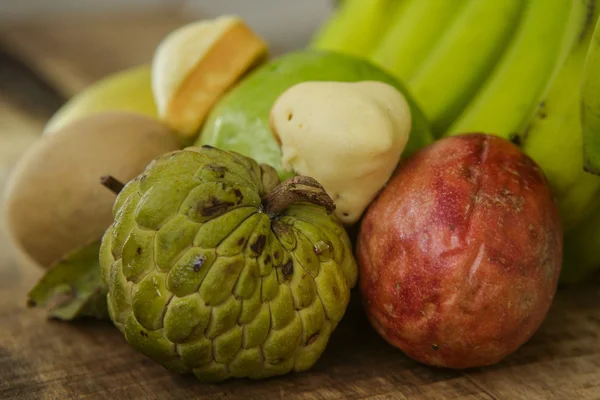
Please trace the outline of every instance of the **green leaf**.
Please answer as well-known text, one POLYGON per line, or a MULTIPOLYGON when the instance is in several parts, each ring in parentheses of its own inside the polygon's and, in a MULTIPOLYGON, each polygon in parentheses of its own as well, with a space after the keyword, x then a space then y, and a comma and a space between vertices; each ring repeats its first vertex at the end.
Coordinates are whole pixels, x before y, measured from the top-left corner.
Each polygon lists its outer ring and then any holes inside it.
POLYGON ((54 264, 28 294, 28 307, 45 307, 48 311, 48 317, 68 321, 82 317, 94 317, 100 319, 108 319, 108 313, 106 301, 107 288, 101 278, 99 258, 100 239, 73 251, 54 264))

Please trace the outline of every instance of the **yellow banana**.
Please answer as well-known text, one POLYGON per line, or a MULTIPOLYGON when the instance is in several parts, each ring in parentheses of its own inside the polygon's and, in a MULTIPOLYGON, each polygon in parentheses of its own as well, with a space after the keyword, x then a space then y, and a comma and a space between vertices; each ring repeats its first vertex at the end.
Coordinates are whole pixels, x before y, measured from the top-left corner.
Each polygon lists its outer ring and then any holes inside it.
POLYGON ((593 24, 598 15, 597 0, 584 0, 588 11, 586 26, 579 39, 557 76, 548 94, 527 129, 524 139, 523 148, 544 170, 553 188, 561 214, 565 236, 565 250, 563 270, 561 277, 561 282, 574 282, 582 278, 600 263, 600 253, 597 248, 600 241, 600 203, 598 199, 600 192, 600 177, 587 173, 583 170, 582 137, 582 130, 579 122, 581 109, 580 94, 580 83, 583 76, 586 57, 593 33, 593 24))
POLYGON ((308 46, 313 49, 338 52, 366 58, 382 38, 390 23, 402 7, 404 0, 344 0, 339 6, 333 15, 317 33, 308 46))
POLYGON ((430 121, 437 136, 444 132, 477 91, 497 61, 514 31, 514 26, 518 24, 523 5, 523 0, 508 0, 494 1, 469 0, 460 10, 438 43, 433 48, 416 74, 406 83, 430 121))
POLYGON ((586 170, 600 176, 600 19, 598 19, 592 41, 591 41, 587 58, 581 86, 581 97, 582 107, 581 120, 583 133, 585 166, 586 170))
MULTIPOLYGON (((589 215, 593 210, 600 194, 600 178, 592 174, 582 171, 577 180, 569 189, 558 198, 559 207, 562 213, 563 229, 567 233, 578 229, 577 227, 587 219, 589 215)), ((600 230, 600 226, 597 228, 600 230)))
MULTIPOLYGON (((525 140, 524 151, 532 157, 545 172, 553 189, 561 215, 564 231, 569 232, 576 229, 577 225, 584 221, 592 210, 600 193, 600 177, 585 172, 582 168, 581 145, 582 137, 579 123, 580 107, 579 102, 574 102, 566 109, 546 107, 544 111, 546 118, 537 117, 538 122, 544 122, 533 126, 535 134, 531 141, 525 140), (545 142, 543 135, 547 134, 545 142)), ((547 98, 548 105, 553 105, 552 98, 547 98)), ((565 96, 569 97, 567 92, 565 96)))
MULTIPOLYGON (((588 28, 572 50, 556 77, 545 99, 540 104, 536 114, 525 130, 522 149, 541 166, 551 183, 555 192, 559 196, 567 192, 583 173, 582 169, 583 159, 581 150, 582 139, 579 121, 580 105, 580 83, 582 78, 585 61, 593 30, 588 28)), ((587 1, 588 4, 594 5, 594 1, 587 1)))
POLYGON ((484 85, 472 101, 449 129, 447 134, 456 134, 475 131, 491 133, 508 138, 512 135, 522 136, 524 128, 535 113, 539 102, 545 98, 548 90, 581 31, 586 15, 586 8, 582 1, 568 0, 530 0, 526 3, 523 17, 515 35, 498 64, 484 85))
POLYGON ((432 47, 445 36, 445 30, 452 21, 456 14, 460 12, 466 0, 407 0, 404 10, 391 24, 381 43, 375 49, 369 59, 393 75, 402 82, 408 81, 415 73, 430 52, 432 47))

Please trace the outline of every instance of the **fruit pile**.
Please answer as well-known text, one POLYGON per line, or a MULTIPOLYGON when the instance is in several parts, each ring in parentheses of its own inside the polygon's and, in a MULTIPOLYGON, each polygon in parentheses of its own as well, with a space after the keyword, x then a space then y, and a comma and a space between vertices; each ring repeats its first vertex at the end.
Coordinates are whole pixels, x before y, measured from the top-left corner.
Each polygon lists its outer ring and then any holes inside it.
POLYGON ((518 0, 496 1, 461 0, 449 2, 434 0, 348 0, 343 2, 332 19, 324 25, 310 44, 311 48, 354 55, 371 61, 405 84, 430 123, 436 138, 471 132, 483 132, 510 139, 539 164, 548 178, 559 206, 565 233, 565 259, 561 281, 571 283, 581 280, 600 264, 600 228, 600 178, 594 174, 600 173, 599 105, 600 81, 600 29, 597 25, 600 3, 596 0, 518 0))
POLYGON ((369 322, 384 339, 420 363, 460 369, 493 364, 515 351, 537 331, 551 304, 560 279, 575 283, 600 265, 599 201, 600 133, 600 27, 593 31, 598 14, 595 0, 531 0, 527 1, 345 0, 307 49, 269 60, 267 44, 238 17, 227 16, 186 25, 168 35, 157 47, 152 63, 108 78, 76 96, 49 121, 40 140, 22 157, 11 176, 5 206, 9 232, 23 259, 48 269, 29 294, 28 305, 47 308, 50 317, 68 321, 81 317, 109 318, 132 347, 175 373, 193 373, 201 381, 214 382, 236 377, 262 378, 310 369, 319 359, 353 295, 361 296, 369 322))

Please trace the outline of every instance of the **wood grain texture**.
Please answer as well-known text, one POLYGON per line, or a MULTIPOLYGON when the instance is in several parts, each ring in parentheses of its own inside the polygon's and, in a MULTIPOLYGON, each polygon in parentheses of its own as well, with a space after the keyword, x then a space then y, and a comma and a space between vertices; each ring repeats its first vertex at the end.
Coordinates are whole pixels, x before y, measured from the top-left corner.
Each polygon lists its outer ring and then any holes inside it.
MULTIPOLYGON (((560 290, 548 317, 539 332, 517 352, 496 366, 465 371, 454 371, 429 368, 411 361, 383 341, 369 326, 355 291, 347 314, 334 334, 324 356, 310 372, 256 382, 245 380, 231 381, 218 385, 203 385, 191 378, 174 375, 132 350, 118 331, 107 322, 86 321, 70 324, 46 320, 43 311, 25 309, 26 292, 43 273, 32 265, 17 263, 17 252, 0 229, 0 399, 185 399, 256 400, 275 399, 298 400, 363 399, 375 400, 392 399, 579 399, 583 400, 600 399, 600 275, 577 287, 560 290)), ((37 137, 45 121, 61 102, 61 97, 17 62, 0 56, 0 197, 9 170, 19 156, 37 137)), ((87 69, 87 61, 78 61, 73 54, 55 61, 55 65, 75 65, 62 71, 78 70, 81 76, 92 76, 122 68, 115 60, 100 69, 87 69)), ((125 55, 128 43, 114 52, 125 55)))

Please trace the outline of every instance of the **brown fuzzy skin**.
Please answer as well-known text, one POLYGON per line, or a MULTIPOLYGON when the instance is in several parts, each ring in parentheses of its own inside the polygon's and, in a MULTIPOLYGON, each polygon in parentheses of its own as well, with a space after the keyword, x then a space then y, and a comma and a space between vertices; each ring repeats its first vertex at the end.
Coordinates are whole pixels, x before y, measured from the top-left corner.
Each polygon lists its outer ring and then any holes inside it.
POLYGON ((480 134, 471 134, 443 139, 424 149, 402 165, 366 213, 359 234, 357 250, 360 267, 360 287, 367 315, 375 329, 389 342, 419 362, 439 367, 466 368, 494 364, 516 350, 533 335, 545 317, 556 291, 562 258, 562 231, 559 214, 546 179, 534 162, 507 140, 480 134))
POLYGON ((6 187, 4 208, 7 231, 17 248, 37 265, 47 268, 67 253, 100 238, 113 219, 112 209, 116 195, 100 184, 100 178, 105 175, 111 175, 124 183, 140 174, 149 162, 162 154, 177 150, 181 147, 176 135, 164 125, 149 117, 127 112, 102 112, 77 120, 52 133, 41 137, 19 160, 6 187))

